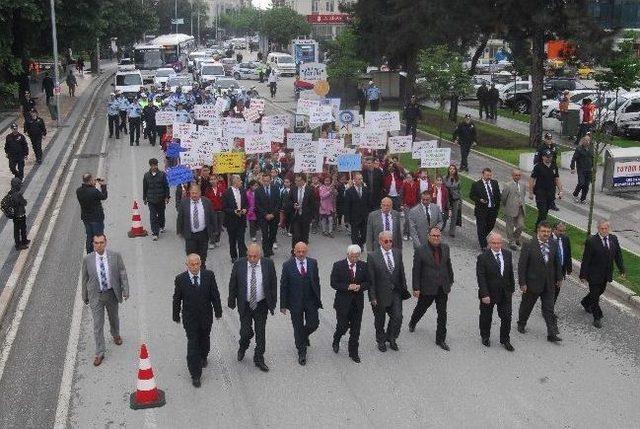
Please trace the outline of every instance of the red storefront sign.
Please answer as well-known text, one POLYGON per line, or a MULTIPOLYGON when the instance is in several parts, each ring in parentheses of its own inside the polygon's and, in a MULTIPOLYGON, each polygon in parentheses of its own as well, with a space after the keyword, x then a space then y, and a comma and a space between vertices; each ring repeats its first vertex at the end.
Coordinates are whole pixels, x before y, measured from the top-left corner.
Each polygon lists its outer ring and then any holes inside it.
POLYGON ((352 19, 351 15, 347 14, 312 14, 307 16, 307 21, 311 24, 338 24, 347 23, 351 21, 352 19))

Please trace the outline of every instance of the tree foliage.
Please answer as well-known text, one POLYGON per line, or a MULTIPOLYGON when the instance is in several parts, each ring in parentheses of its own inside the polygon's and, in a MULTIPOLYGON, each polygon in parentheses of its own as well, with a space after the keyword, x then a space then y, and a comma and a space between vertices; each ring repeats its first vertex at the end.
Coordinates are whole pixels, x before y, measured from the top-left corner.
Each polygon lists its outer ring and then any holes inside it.
POLYGON ((219 18, 219 26, 226 29, 229 34, 242 35, 250 35, 256 32, 259 28, 262 14, 261 10, 251 7, 247 7, 221 14, 219 18))
POLYGON ((457 53, 452 51, 445 45, 437 45, 421 50, 418 56, 417 65, 417 85, 426 95, 433 98, 442 99, 449 97, 452 94, 461 94, 466 92, 472 87, 470 75, 463 69, 461 56, 457 53))
POLYGON ((329 61, 327 67, 327 74, 330 79, 355 79, 360 73, 365 71, 368 62, 361 59, 358 53, 358 47, 360 44, 359 37, 355 32, 353 28, 347 28, 335 40, 328 44, 328 53, 329 61))
POLYGON ((263 12, 259 28, 261 33, 267 37, 270 42, 278 44, 282 46, 287 46, 291 40, 299 36, 309 35, 311 32, 311 27, 304 16, 299 14, 291 8, 284 6, 274 7, 263 12))

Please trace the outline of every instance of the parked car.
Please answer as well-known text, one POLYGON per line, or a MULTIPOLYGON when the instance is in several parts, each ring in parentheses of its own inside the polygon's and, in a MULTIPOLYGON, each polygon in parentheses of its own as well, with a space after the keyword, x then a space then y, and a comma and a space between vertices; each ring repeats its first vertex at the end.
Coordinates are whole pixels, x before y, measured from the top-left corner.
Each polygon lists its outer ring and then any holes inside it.
POLYGON ((202 63, 199 73, 199 81, 201 85, 205 86, 211 83, 217 81, 215 80, 221 77, 225 77, 225 71, 222 63, 217 62, 215 63, 202 63))
POLYGON ((156 70, 155 76, 153 81, 155 86, 161 87, 166 84, 167 80, 171 77, 176 76, 176 71, 172 68, 160 68, 156 70))
POLYGON ((236 80, 247 79, 259 79, 261 69, 266 77, 266 67, 263 63, 259 62, 244 62, 235 65, 232 70, 232 75, 236 80))
POLYGON ((167 82, 166 86, 171 92, 175 92, 178 87, 181 87, 182 92, 187 92, 191 90, 193 86, 193 80, 191 75, 185 74, 181 74, 183 75, 178 75, 170 77, 167 82))
POLYGON ((636 137, 640 135, 640 92, 632 92, 621 95, 618 95, 617 101, 614 97, 602 114, 602 129, 605 133, 636 137))
POLYGON ((130 71, 135 70, 135 65, 134 61, 130 58, 122 58, 118 64, 117 69, 117 71, 130 71))

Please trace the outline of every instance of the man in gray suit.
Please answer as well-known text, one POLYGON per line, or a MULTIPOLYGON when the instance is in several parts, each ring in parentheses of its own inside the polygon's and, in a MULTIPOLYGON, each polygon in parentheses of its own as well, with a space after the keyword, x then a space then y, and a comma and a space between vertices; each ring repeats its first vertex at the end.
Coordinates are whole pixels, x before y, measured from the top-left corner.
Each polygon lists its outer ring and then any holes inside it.
POLYGON ((386 352, 386 341, 391 349, 397 351, 398 347, 396 340, 400 332, 402 321, 402 300, 408 299, 411 295, 408 291, 401 251, 393 248, 392 234, 388 231, 381 231, 378 236, 378 245, 376 252, 368 254, 367 263, 369 274, 369 299, 372 306, 378 349, 382 352, 386 352), (384 327, 386 314, 390 315, 386 331, 384 327))
POLYGON ((517 250, 520 245, 520 237, 524 227, 524 223, 526 206, 525 202, 526 192, 526 186, 519 183, 523 173, 517 169, 512 169, 512 179, 503 185, 501 196, 506 225, 506 234, 510 249, 517 250))
POLYGON ((415 250, 428 243, 428 232, 432 227, 436 227, 441 230, 444 223, 441 211, 438 205, 431 202, 431 192, 427 190, 421 193, 421 203, 412 208, 409 212, 408 218, 410 235, 415 250))
POLYGON ((366 242, 367 250, 371 252, 376 251, 380 248, 378 241, 379 234, 383 231, 390 231, 392 234, 392 248, 402 250, 402 232, 399 212, 392 209, 393 205, 391 198, 386 197, 381 200, 380 206, 381 208, 370 213, 368 217, 367 224, 366 242))
POLYGON ((94 335, 96 346, 96 353, 93 364, 98 367, 104 359, 105 347, 105 342, 103 330, 104 324, 104 314, 106 309, 109 321, 111 334, 116 345, 121 345, 122 341, 119 331, 118 304, 129 298, 129 287, 127 273, 122 258, 120 254, 106 249, 106 237, 103 233, 93 237, 93 247, 94 251, 85 256, 82 267, 82 295, 84 303, 90 306, 92 311, 94 335))
POLYGON ((541 221, 537 227, 537 236, 524 245, 521 251, 518 266, 519 285, 522 292, 522 299, 519 310, 518 331, 522 334, 526 333, 526 324, 532 310, 538 298, 541 299, 543 316, 547 326, 547 341, 556 343, 562 341, 558 334, 557 321, 554 315, 554 307, 555 289, 561 287, 562 275, 562 269, 557 256, 557 246, 550 240, 551 232, 551 225, 546 221, 541 221))
POLYGON ((183 198, 178 209, 177 224, 177 233, 185 238, 185 250, 187 255, 194 253, 200 256, 202 265, 202 269, 206 269, 206 261, 208 249, 209 231, 217 231, 217 217, 213 209, 212 203, 206 198, 201 196, 201 190, 198 185, 192 184, 189 189, 190 199, 183 198))

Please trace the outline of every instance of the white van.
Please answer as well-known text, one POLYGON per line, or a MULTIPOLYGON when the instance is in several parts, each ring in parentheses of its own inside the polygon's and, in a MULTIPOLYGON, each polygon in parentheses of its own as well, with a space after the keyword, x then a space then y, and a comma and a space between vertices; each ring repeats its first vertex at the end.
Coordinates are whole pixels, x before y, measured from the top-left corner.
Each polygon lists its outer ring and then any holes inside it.
POLYGON ((199 74, 199 80, 201 85, 205 86, 216 81, 217 78, 221 77, 225 77, 225 71, 223 65, 220 63, 202 63, 200 67, 199 74))
POLYGON ((270 65, 272 69, 276 71, 279 76, 294 76, 296 72, 296 65, 294 60, 292 56, 285 53, 273 52, 268 54, 267 59, 267 65, 270 65))
POLYGON ((115 76, 114 90, 120 92, 127 97, 133 96, 138 94, 142 91, 143 87, 143 80, 141 72, 138 70, 133 70, 131 71, 118 71, 115 76))

